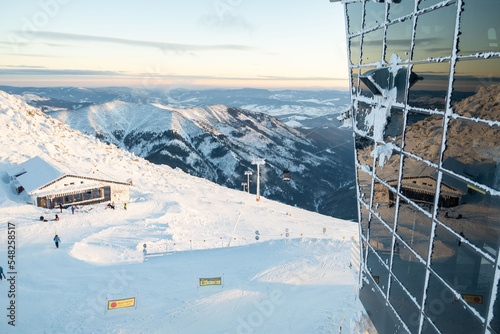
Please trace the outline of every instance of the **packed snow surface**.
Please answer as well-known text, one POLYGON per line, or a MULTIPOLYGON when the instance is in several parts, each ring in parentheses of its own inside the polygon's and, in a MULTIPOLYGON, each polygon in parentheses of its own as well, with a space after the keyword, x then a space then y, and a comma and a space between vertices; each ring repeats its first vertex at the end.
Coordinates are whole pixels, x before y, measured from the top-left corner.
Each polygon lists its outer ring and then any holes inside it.
POLYGON ((0 281, 0 333, 338 333, 342 324, 342 333, 357 333, 362 308, 356 297, 356 266, 350 268, 357 231, 357 224, 310 212, 267 200, 256 201, 255 195, 225 188, 166 166, 156 166, 123 150, 102 143, 64 125, 8 94, 0 92, 0 176, 0 264, 12 282, 0 281), (4 172, 35 156, 56 160, 81 171, 99 171, 123 181, 132 180, 130 204, 116 203, 116 210, 107 209, 105 204, 81 207, 73 215, 69 209, 44 209, 27 204, 27 194, 15 195, 4 172), (118 300, 136 297, 135 307, 106 310, 107 300, 118 300), (8 267, 8 240, 15 240, 15 269, 8 267), (199 278, 221 277, 221 286, 199 286, 199 278), (9 325, 8 308, 15 302, 15 326, 9 325), (57 250, 53 241, 55 233, 63 241, 57 250), (157 256, 143 257, 144 244, 149 253, 161 253, 157 256), (15 289, 15 298, 8 295, 11 289, 15 289), (15 229, 15 239, 7 237, 15 229), (61 220, 53 221, 56 213, 61 220), (49 221, 39 221, 40 215, 49 221))

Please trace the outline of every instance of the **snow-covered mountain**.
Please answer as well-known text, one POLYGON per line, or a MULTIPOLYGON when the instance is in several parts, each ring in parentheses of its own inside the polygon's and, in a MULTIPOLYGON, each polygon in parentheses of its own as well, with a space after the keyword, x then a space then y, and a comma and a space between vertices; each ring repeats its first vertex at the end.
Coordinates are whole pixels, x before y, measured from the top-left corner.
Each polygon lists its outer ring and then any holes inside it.
MULTIPOLYGON (((351 155, 334 153, 327 145, 334 146, 331 141, 323 141, 319 138, 306 137, 302 132, 287 126, 275 118, 266 114, 222 105, 212 105, 188 108, 174 108, 157 103, 131 103, 119 100, 69 111, 51 112, 52 116, 76 129, 127 150, 156 164, 166 164, 174 168, 178 167, 190 174, 205 178, 224 186, 242 190, 242 183, 248 182, 244 172, 251 169, 256 174, 256 166, 251 163, 256 159, 266 159, 266 164, 261 171, 261 194, 268 198, 344 219, 354 219, 354 189, 353 160, 351 155), (292 182, 283 182, 279 176, 287 167, 292 174, 292 182)), ((341 141, 340 145, 349 143, 351 138, 347 130, 335 129, 341 141)), ((250 186, 251 192, 255 193, 256 183, 250 186)), ((251 179, 257 181, 255 175, 251 179)))
POLYGON ((229 189, 164 165, 155 165, 129 152, 79 132, 10 95, 0 92, 0 230, 0 262, 9 280, 0 282, 0 304, 5 312, 0 325, 0 333, 243 333, 304 333, 337 332, 341 325, 343 332, 365 333, 363 309, 356 296, 356 262, 352 262, 357 247, 350 239, 357 236, 357 224, 295 208, 263 198, 261 202, 241 191, 229 189), (132 179, 131 200, 127 209, 108 210, 104 204, 79 208, 76 212, 42 209, 26 203, 23 194, 17 195, 10 190, 5 171, 35 156, 41 156, 82 171, 95 169, 123 180, 132 179), (135 308, 104 311, 108 300, 137 297, 135 308), (197 287, 198 277, 223 277, 223 286, 197 287), (152 257, 144 262, 142 252, 144 243, 150 252, 172 252, 162 257, 152 257), (55 232, 62 238, 60 248, 56 249, 52 241, 55 232), (42 215, 50 219, 45 222, 37 219, 42 215), (49 220, 59 213, 60 221, 49 220), (8 324, 14 316, 15 327, 8 324), (7 248, 14 240, 15 248, 7 248), (9 257, 16 262, 7 264, 9 257), (15 297, 7 292, 14 289, 15 297))

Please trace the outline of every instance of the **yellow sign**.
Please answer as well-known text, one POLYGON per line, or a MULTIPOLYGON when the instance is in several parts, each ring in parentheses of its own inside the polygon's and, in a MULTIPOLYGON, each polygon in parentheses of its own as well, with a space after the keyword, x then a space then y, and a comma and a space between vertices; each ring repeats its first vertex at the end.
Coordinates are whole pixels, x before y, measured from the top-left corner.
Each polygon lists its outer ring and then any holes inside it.
POLYGON ((199 279, 200 283, 200 286, 218 285, 221 285, 221 277, 218 277, 214 278, 201 278, 199 279))
POLYGON ((112 300, 108 301, 108 310, 113 309, 123 308, 127 307, 131 307, 135 306, 135 298, 127 298, 129 299, 116 300, 112 300))
POLYGON ((482 304, 483 302, 483 296, 479 295, 470 295, 462 294, 462 298, 468 303, 477 303, 482 304))

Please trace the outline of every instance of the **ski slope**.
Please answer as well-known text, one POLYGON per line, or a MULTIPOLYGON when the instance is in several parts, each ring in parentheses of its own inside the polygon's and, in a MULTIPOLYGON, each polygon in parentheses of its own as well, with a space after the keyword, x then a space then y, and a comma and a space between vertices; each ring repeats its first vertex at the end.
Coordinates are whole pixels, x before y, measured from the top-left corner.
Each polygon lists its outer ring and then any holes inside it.
POLYGON ((10 95, 0 92, 0 189, 0 263, 8 277, 15 276, 15 298, 8 297, 12 286, 4 280, 0 282, 0 333, 338 333, 341 324, 343 333, 364 333, 362 307, 356 296, 357 275, 355 266, 349 268, 353 258, 353 241, 359 232, 356 224, 263 199, 257 203, 255 195, 225 188, 166 166, 157 166, 113 146, 109 146, 69 128, 10 95), (83 207, 75 212, 43 209, 26 204, 26 195, 14 195, 3 172, 36 155, 54 159, 81 170, 95 169, 123 180, 132 179, 131 198, 126 211, 119 202, 115 210, 107 209, 105 204, 83 207), (8 231, 13 229, 16 236, 15 275, 8 275, 8 231), (136 296, 136 307, 106 310, 107 300, 127 299, 136 296), (199 286, 198 278, 222 277, 222 286, 199 286), (15 304, 15 326, 9 325, 8 308, 13 300, 15 304), (63 242, 57 250, 52 239, 57 232, 63 242), (166 253, 161 256, 143 257, 144 243, 149 253, 166 253), (42 223, 38 218, 42 215, 50 220, 42 223), (60 221, 51 221, 55 214, 59 215, 60 221))

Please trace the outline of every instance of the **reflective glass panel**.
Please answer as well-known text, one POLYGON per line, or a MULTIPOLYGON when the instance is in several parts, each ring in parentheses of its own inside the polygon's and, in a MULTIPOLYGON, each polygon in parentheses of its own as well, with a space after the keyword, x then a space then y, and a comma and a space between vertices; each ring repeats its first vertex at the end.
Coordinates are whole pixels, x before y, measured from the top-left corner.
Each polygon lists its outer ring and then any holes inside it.
POLYGON ((446 99, 449 83, 450 67, 448 61, 438 63, 434 62, 413 65, 412 70, 418 77, 419 79, 410 87, 408 99, 408 104, 417 108, 445 110, 446 106, 446 99))
POLYGON ((382 59, 383 34, 384 30, 382 29, 377 29, 377 30, 366 33, 363 35, 362 50, 362 64, 377 62, 381 61, 382 59))
POLYGON ((408 60, 410 51, 412 35, 413 23, 412 19, 407 19, 407 20, 390 25, 387 28, 386 35, 386 39, 385 62, 390 63, 391 55, 396 54, 403 61, 408 60))
POLYGON ((422 330, 422 334, 440 334, 439 331, 438 333, 432 324, 431 324, 427 318, 425 318, 422 330))
POLYGON ((404 113, 402 109, 396 108, 391 109, 390 117, 388 118, 384 133, 384 142, 388 143, 392 142, 401 148, 402 142, 402 137, 404 125, 404 113))
POLYGON ((455 296, 447 287, 432 274, 430 276, 424 311, 442 333, 481 333, 485 330, 481 321, 468 310, 460 303, 455 301, 455 296))
POLYGON ((499 245, 500 229, 500 197, 491 195, 471 185, 449 176, 443 173, 441 186, 438 219, 447 226, 454 230, 458 234, 463 233, 466 238, 472 243, 479 248, 490 254, 494 259, 499 245))
POLYGON ((389 276, 389 272, 387 268, 380 262, 379 258, 375 255, 371 249, 369 249, 368 252, 367 266, 370 273, 379 287, 380 287, 385 296, 387 293, 387 289, 389 276))
POLYGON ((418 7, 419 11, 421 9, 424 9, 430 7, 447 0, 420 0, 418 7))
POLYGON ((432 220, 428 217, 419 211, 412 205, 401 199, 399 203, 398 218, 397 217, 398 224, 396 228, 397 234, 419 255, 426 261, 428 256, 430 236, 432 225, 432 220))
POLYGON ((432 115, 414 112, 408 112, 407 120, 407 124, 405 132, 405 150, 433 163, 438 164, 440 155, 443 131, 443 117, 439 115, 432 115))
POLYGON ((403 171, 400 190, 400 193, 430 213, 434 212, 433 211, 436 189, 436 185, 438 173, 436 168, 432 167, 425 163, 408 156, 405 156, 403 164, 403 171))
POLYGON ((415 41, 412 60, 422 60, 432 58, 451 57, 455 31, 456 19, 456 4, 421 14, 417 17, 417 22, 415 36, 415 41))
POLYGON ((360 221, 361 225, 361 231, 362 235, 366 237, 367 236, 367 232, 369 219, 369 212, 364 205, 360 204, 359 203, 360 207, 361 217, 360 221))
POLYGON ((419 305, 421 304, 424 290, 426 269, 425 265, 417 258, 413 252, 397 239, 396 240, 394 250, 394 256, 392 270, 394 274, 401 282, 409 292, 416 300, 419 305))
POLYGON ((395 198, 395 194, 388 188, 384 185, 376 181, 374 186, 373 205, 373 210, 378 213, 381 218, 390 226, 394 226, 395 214, 395 207, 394 202, 391 201, 390 198, 395 198), (391 195, 388 194, 391 193, 391 195))
MULTIPOLYGON (((500 333, 500 295, 496 295, 496 300, 493 306, 493 314, 494 316, 490 324, 491 329, 495 331, 496 333, 500 333)), ((500 281, 497 285, 497 294, 500 292, 500 281)))
POLYGON ((460 20, 460 29, 461 33, 458 46, 460 55, 467 55, 485 52, 500 52, 500 22, 498 15, 500 12, 500 2, 497 0, 465 0, 460 20))
POLYGON ((374 249, 386 265, 389 266, 391 253, 392 241, 392 233, 377 217, 372 217, 370 222, 369 233, 369 243, 374 249))
POLYGON ((373 127, 371 119, 373 118, 372 112, 374 112, 374 107, 370 105, 363 102, 359 102, 358 105, 355 116, 355 125, 357 130, 369 136, 373 136, 373 127))
POLYGON ((369 29, 384 23, 385 15, 385 2, 365 1, 365 13, 364 30, 369 29))
POLYGON ((402 0, 399 2, 391 2, 389 5, 389 9, 388 16, 389 20, 393 20, 402 17, 406 16, 413 13, 414 12, 415 2, 414 0, 402 0))
POLYGON ((412 302, 407 294, 398 282, 392 278, 391 281, 391 286, 389 296, 389 301, 394 307, 397 312, 401 318, 408 327, 412 333, 418 333, 419 325, 419 318, 420 314, 419 310, 416 305, 412 302))
POLYGON ((500 155, 499 147, 500 139, 500 127, 481 122, 477 122, 460 119, 450 119, 446 136, 446 147, 443 157, 443 167, 452 171, 496 190, 500 190, 500 161, 498 158, 500 155))
MULTIPOLYGON (((399 175, 400 160, 401 156, 399 152, 395 150, 392 150, 392 155, 389 157, 385 156, 385 155, 378 157, 375 168, 376 174, 380 179, 387 181, 391 186, 393 182, 397 182, 399 175)), ((397 185, 393 187, 397 189, 397 185)))
MULTIPOLYGON (((374 96, 373 94, 367 86, 360 80, 359 85, 359 90, 361 95, 368 97, 372 97, 374 96)), ((361 74, 362 75, 371 70, 375 69, 375 67, 364 67, 359 69, 361 74)))
POLYGON ((350 45, 349 43, 350 49, 350 61, 352 65, 355 65, 359 64, 360 50, 360 44, 361 36, 357 36, 350 39, 350 45))
POLYGON ((453 234, 440 225, 437 225, 436 234, 434 239, 431 263, 431 268, 439 275, 454 289, 461 294, 463 298, 468 304, 479 312, 485 318, 490 299, 489 296, 494 278, 494 267, 492 263, 478 253, 464 242, 459 239, 453 234))
POLYGON ((346 4, 347 15, 348 21, 348 30, 350 34, 352 34, 357 32, 361 30, 362 8, 362 2, 358 2, 354 3, 350 3, 346 4))
POLYGON ((358 168, 358 184, 360 196, 362 201, 369 205, 370 205, 371 191, 371 185, 372 179, 371 172, 373 164, 373 158, 369 155, 373 149, 374 145, 372 140, 358 135, 356 135, 355 143, 356 147, 356 157, 358 162, 361 166, 361 168, 358 168))
POLYGON ((456 63, 452 97, 452 105, 454 112, 465 117, 480 118, 487 120, 500 121, 500 104, 498 98, 500 91, 500 58, 478 59, 474 59, 470 60, 461 60, 456 63))
POLYGON ((352 86, 352 95, 356 96, 357 95, 358 87, 358 76, 359 70, 358 68, 354 68, 351 70, 352 86))

